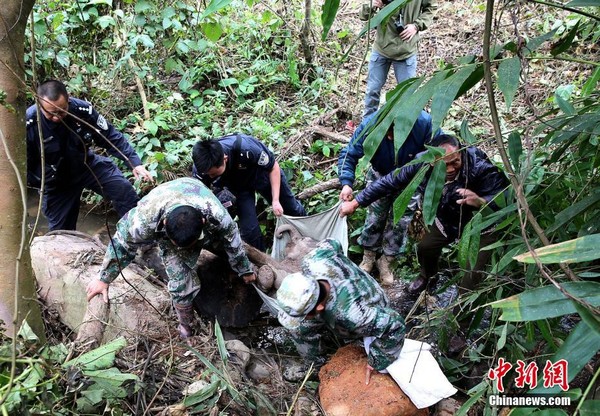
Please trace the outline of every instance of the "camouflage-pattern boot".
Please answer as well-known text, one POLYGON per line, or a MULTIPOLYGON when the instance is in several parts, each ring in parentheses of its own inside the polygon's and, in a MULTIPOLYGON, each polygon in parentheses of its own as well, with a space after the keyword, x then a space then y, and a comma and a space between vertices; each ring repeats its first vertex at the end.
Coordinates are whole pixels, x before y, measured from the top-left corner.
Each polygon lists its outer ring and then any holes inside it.
POLYGON ((365 249, 364 251, 363 258, 359 266, 359 268, 368 273, 371 273, 375 264, 376 260, 376 254, 378 254, 374 251, 369 250, 365 249))
POLYGON ((393 274, 391 267, 391 264, 395 257, 392 256, 383 255, 377 260, 376 264, 379 271, 380 280, 382 285, 384 286, 393 284, 394 279, 393 274))
POLYGON ((190 337, 193 335, 193 331, 191 325, 194 319, 194 312, 193 305, 185 306, 174 304, 176 313, 179 321, 178 329, 181 339, 185 339, 190 337))

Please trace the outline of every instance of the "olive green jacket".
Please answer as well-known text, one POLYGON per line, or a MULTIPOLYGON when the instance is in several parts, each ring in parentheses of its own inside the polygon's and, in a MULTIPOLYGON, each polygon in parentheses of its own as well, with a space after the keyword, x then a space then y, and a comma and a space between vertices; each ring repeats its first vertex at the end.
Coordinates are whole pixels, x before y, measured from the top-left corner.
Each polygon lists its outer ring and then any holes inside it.
POLYGON ((416 54, 421 31, 425 30, 432 24, 435 13, 438 7, 438 0, 412 0, 400 9, 402 12, 404 25, 413 24, 417 25, 418 31, 410 41, 406 42, 401 39, 398 32, 395 28, 394 24, 399 12, 393 13, 385 24, 378 25, 377 33, 373 48, 378 53, 390 59, 397 60, 404 60, 416 54))

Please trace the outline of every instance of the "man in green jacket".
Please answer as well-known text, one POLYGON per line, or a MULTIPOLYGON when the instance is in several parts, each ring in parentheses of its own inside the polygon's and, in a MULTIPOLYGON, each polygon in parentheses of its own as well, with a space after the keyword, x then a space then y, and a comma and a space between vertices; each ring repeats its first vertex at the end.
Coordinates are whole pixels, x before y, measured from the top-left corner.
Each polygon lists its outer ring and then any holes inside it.
MULTIPOLYGON (((432 23, 437 6, 437 0, 412 0, 391 15, 386 24, 377 26, 377 33, 371 54, 368 69, 367 86, 363 119, 378 110, 381 90, 386 81, 390 66, 394 67, 395 77, 398 83, 415 76, 417 67, 417 52, 420 31, 426 30, 432 23)), ((373 0, 373 8, 382 8, 394 0, 373 0)))
POLYGON ((182 339, 192 336, 191 324, 194 316, 192 302, 200 290, 200 285, 196 270, 196 264, 202 248, 208 248, 215 252, 225 252, 231 268, 248 284, 256 279, 251 263, 245 253, 237 226, 226 210, 215 196, 201 181, 191 178, 181 178, 162 184, 154 189, 147 195, 117 223, 116 232, 106 252, 99 278, 90 282, 87 287, 87 297, 88 301, 98 294, 102 294, 104 301, 108 302, 108 285, 119 276, 121 269, 126 267, 135 258, 138 247, 157 242, 168 278, 168 287, 180 324, 178 328, 182 339))
POLYGON ((277 301, 281 311, 278 316, 279 321, 290 333, 300 355, 308 359, 317 359, 322 353, 321 338, 327 328, 341 339, 361 339, 365 337, 374 337, 368 356, 367 381, 372 370, 382 371, 398 357, 404 343, 405 325, 403 317, 389 305, 389 301, 383 290, 371 276, 362 270, 343 254, 340 243, 333 239, 326 239, 304 257, 300 273, 294 273, 286 276, 277 292, 277 301))

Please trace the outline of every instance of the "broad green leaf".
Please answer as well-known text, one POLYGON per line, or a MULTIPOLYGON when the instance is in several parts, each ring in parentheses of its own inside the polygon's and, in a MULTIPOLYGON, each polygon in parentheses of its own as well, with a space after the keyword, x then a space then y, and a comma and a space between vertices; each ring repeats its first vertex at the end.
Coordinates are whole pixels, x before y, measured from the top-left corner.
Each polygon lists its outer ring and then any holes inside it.
POLYGON ((214 23, 210 22, 212 23, 205 23, 201 24, 201 29, 204 34, 207 38, 213 42, 216 42, 220 38, 223 33, 223 29, 221 25, 218 23, 214 23))
MULTIPOLYGON (((552 318, 578 312, 572 300, 566 297, 559 289, 554 286, 544 286, 544 287, 528 290, 519 294, 488 304, 494 308, 502 310, 501 320, 517 322, 526 321, 534 321, 542 319, 552 318)), ((566 292, 577 298, 582 300, 595 307, 600 305, 600 283, 583 281, 581 282, 570 282, 562 283, 561 286, 566 292)))
POLYGON ((546 41, 552 39, 557 30, 558 29, 554 29, 554 30, 542 35, 532 39, 528 41, 525 47, 525 51, 527 51, 529 56, 533 51, 534 51, 546 41))
MULTIPOLYGON (((557 352, 549 359, 552 363, 564 358, 568 363, 568 382, 572 381, 597 352, 600 348, 600 337, 596 332, 591 330, 584 322, 579 322, 568 336, 557 352)), ((531 394, 538 394, 542 393, 547 394, 557 393, 563 391, 558 386, 548 389, 542 385, 530 391, 531 394)))
POLYGON ((145 120, 143 123, 144 127, 153 135, 157 135, 156 134, 158 130, 158 126, 156 122, 152 120, 145 120))
POLYGON ((498 68, 498 86, 504 96, 507 110, 509 109, 519 86, 521 66, 519 57, 514 57, 512 58, 502 60, 498 68))
POLYGON ((105 29, 110 26, 115 26, 115 19, 111 16, 106 16, 106 15, 98 18, 94 23, 95 24, 99 26, 103 29, 105 29))
POLYGON ((322 40, 325 41, 328 33, 335 19, 337 12, 339 8, 339 0, 325 0, 322 9, 321 20, 323 28, 322 40))
POLYGON ((149 10, 153 10, 156 6, 151 2, 147 0, 137 0, 135 4, 135 13, 139 14, 149 10))
MULTIPOLYGON (((482 387, 475 392, 458 410, 455 414, 457 416, 467 416, 469 413, 469 411, 474 404, 479 401, 482 396, 483 396, 487 389, 485 385, 485 381, 481 383, 482 387)), ((471 390, 467 393, 471 394, 471 390)))
POLYGON ((551 49, 551 53, 554 57, 564 52, 569 49, 572 44, 575 37, 579 28, 580 22, 579 20, 574 27, 572 27, 565 37, 558 42, 553 45, 551 49))
POLYGON ((133 374, 122 373, 117 368, 111 367, 111 368, 100 370, 84 370, 83 373, 85 375, 97 384, 91 386, 88 390, 94 390, 99 389, 103 391, 106 397, 112 397, 121 398, 126 397, 128 393, 126 389, 122 387, 126 382, 139 380, 137 376, 133 374))
POLYGON ((588 209, 593 206, 600 201, 600 192, 593 192, 591 195, 576 203, 567 207, 567 208, 555 215, 555 221, 553 225, 549 227, 547 232, 551 233, 561 228, 571 221, 575 217, 588 209))
POLYGON ((577 112, 573 104, 569 100, 571 96, 574 89, 574 85, 568 85, 564 86, 559 86, 556 90, 554 96, 555 101, 561 110, 567 115, 575 116, 577 112))
POLYGON ((101 346, 78 357, 61 364, 64 369, 71 366, 79 366, 86 370, 96 370, 110 368, 114 363, 116 353, 127 345, 125 338, 120 337, 107 344, 101 346))
MULTIPOLYGON (((574 263, 594 260, 600 258, 600 234, 592 234, 563 242, 547 246, 534 250, 539 260, 542 264, 564 263, 574 263)), ((530 251, 514 257, 516 261, 526 263, 536 263, 530 251)))
POLYGON ((200 21, 214 13, 215 13, 227 6, 233 1, 231 0, 212 0, 208 6, 206 8, 202 14, 199 19, 200 21))
POLYGON ((574 0, 566 4, 566 6, 571 7, 600 7, 600 0, 574 0))
POLYGON ((425 164, 419 170, 415 176, 402 192, 400 193, 399 197, 395 200, 393 205, 394 219, 394 223, 398 222, 404 214, 409 203, 416 190, 419 186, 426 174, 430 167, 429 165, 425 164))
POLYGON ((586 400, 581 406, 579 410, 579 414, 582 416, 600 416, 600 400, 586 400))
POLYGON ((508 139, 508 154, 513 166, 514 170, 519 173, 520 170, 520 159, 523 152, 521 136, 518 132, 514 131, 509 134, 508 139))
POLYGON ((461 87, 477 67, 477 64, 471 64, 457 70, 443 81, 438 86, 432 97, 431 104, 432 130, 435 133, 440 126, 443 120, 451 106, 461 87))

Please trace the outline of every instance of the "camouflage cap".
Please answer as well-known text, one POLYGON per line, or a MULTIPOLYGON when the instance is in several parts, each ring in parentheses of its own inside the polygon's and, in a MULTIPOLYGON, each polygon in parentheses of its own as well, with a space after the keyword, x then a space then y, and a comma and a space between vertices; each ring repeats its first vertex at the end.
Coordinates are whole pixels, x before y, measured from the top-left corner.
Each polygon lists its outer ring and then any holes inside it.
POLYGON ((280 287, 277 292, 277 301, 283 312, 293 317, 299 317, 304 316, 314 309, 317 303, 319 294, 319 285, 315 279, 305 276, 301 273, 293 273, 288 275, 284 278, 280 287))

